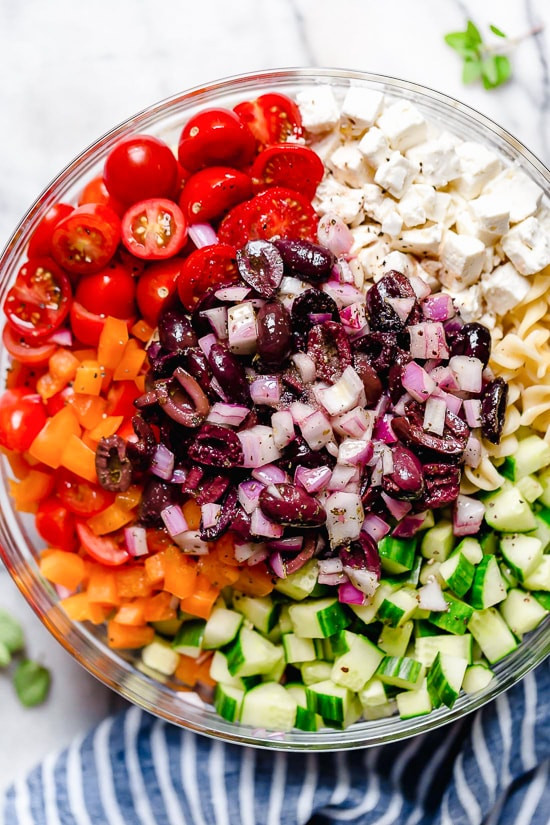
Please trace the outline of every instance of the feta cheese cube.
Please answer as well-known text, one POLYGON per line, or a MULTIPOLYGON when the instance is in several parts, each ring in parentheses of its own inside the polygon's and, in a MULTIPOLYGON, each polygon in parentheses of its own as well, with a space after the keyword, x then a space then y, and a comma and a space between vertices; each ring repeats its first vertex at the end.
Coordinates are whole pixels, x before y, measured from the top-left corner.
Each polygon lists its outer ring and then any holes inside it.
POLYGON ((393 270, 400 272, 408 276, 415 274, 415 269, 416 269, 414 261, 411 257, 397 250, 393 250, 385 256, 385 265, 386 271, 393 270))
POLYGON ((440 250, 440 257, 442 265, 441 280, 445 286, 462 289, 475 283, 479 278, 485 262, 485 246, 478 238, 467 235, 460 235, 448 229, 443 239, 440 250))
POLYGON ((397 205, 397 209, 403 220, 405 227, 414 227, 425 223, 427 217, 425 207, 425 200, 417 190, 417 186, 413 184, 404 193, 397 205))
POLYGON ((365 278, 369 280, 378 280, 387 271, 386 260, 391 251, 390 245, 384 240, 379 240, 372 245, 361 250, 358 254, 358 259, 362 267, 365 274, 365 278))
POLYGON ((477 236, 487 245, 494 243, 497 238, 508 232, 510 225, 510 212, 506 205, 503 205, 499 197, 494 194, 481 195, 481 196, 470 203, 470 209, 478 225, 477 236))
POLYGON ((427 133, 427 124, 419 110, 408 101, 400 100, 386 108, 378 119, 378 125, 388 140, 391 147, 402 152, 425 140, 427 133))
POLYGON ((354 239, 351 247, 349 251, 349 255, 352 256, 356 255, 360 250, 375 243, 379 237, 379 228, 371 224, 364 224, 351 229, 351 233, 354 239))
POLYGON ((450 295, 458 311, 465 322, 469 323, 480 319, 483 313, 481 290, 480 284, 476 284, 466 289, 458 291, 453 291, 449 289, 443 289, 443 291, 450 295))
POLYGON ((381 188, 376 184, 367 184, 362 188, 363 196, 363 207, 365 214, 371 218, 380 222, 380 217, 383 204, 385 199, 381 188))
POLYGON ((339 108, 331 86, 325 85, 300 91, 296 96, 296 100, 299 107, 304 128, 311 133, 318 134, 328 131, 336 126, 339 121, 339 108))
POLYGON ((320 158, 325 164, 331 156, 338 148, 341 144, 341 137, 337 131, 333 131, 328 134, 316 139, 311 142, 310 147, 320 158))
POLYGON ((519 274, 511 263, 506 263, 495 268, 492 272, 484 274, 480 282, 482 293, 485 299, 488 311, 497 315, 502 315, 510 311, 526 297, 530 289, 530 283, 529 279, 519 274))
POLYGON ((410 149, 406 154, 409 159, 418 164, 420 171, 418 178, 423 182, 438 188, 446 186, 451 181, 458 177, 460 173, 460 164, 459 159, 455 151, 456 139, 447 133, 442 133, 438 138, 419 144, 410 149))
POLYGON ((362 154, 357 147, 357 143, 353 142, 349 142, 338 147, 328 159, 327 164, 332 170, 336 179, 340 182, 348 185, 352 187, 360 187, 372 179, 372 175, 362 154))
POLYGON ((393 151, 388 160, 384 161, 378 168, 374 177, 374 181, 380 186, 396 198, 400 198, 412 181, 414 176, 418 170, 417 166, 402 155, 397 151, 393 151))
POLYGON ((550 264, 550 239, 539 222, 535 217, 529 217, 509 230, 502 238, 502 247, 505 253, 522 275, 530 275, 538 272, 550 264))
POLYGON ((539 206, 543 193, 542 189, 524 172, 515 165, 502 171, 486 188, 485 192, 493 195, 500 201, 501 207, 508 210, 511 223, 517 223, 534 214, 539 206))
POLYGON ((452 225, 454 215, 452 207, 452 199, 450 194, 446 192, 435 191, 430 187, 422 187, 419 184, 419 188, 430 190, 432 194, 426 196, 424 202, 427 219, 444 225, 448 227, 452 225))
POLYGON ((412 229, 403 231, 399 237, 393 242, 393 246, 397 249, 410 254, 419 256, 428 255, 437 255, 440 246, 442 237, 442 229, 437 223, 420 229, 412 229))
POLYGON ((401 231, 403 224, 403 220, 402 218, 395 208, 395 203, 389 199, 386 199, 384 206, 381 226, 384 233, 393 237, 398 236, 401 231))
POLYGON ((387 139, 379 128, 371 127, 361 139, 358 146, 359 150, 363 155, 369 164, 375 169, 379 167, 381 163, 388 159, 391 153, 387 139))
POLYGON ((478 233, 480 228, 479 223, 475 218, 472 211, 466 202, 464 206, 456 212, 454 223, 458 234, 474 237, 478 238, 478 233))
POLYGON ((345 96, 341 113, 342 126, 352 134, 358 136, 375 123, 382 110, 384 102, 384 95, 378 91, 358 86, 350 86, 345 96))
POLYGON ((332 175, 328 175, 321 182, 317 189, 314 201, 314 208, 322 215, 329 213, 333 213, 339 217, 346 223, 352 223, 358 216, 362 214, 363 194, 362 189, 352 189, 336 181, 332 175))
POLYGON ((459 175, 453 182, 453 187, 463 198, 472 199, 480 195, 482 190, 490 180, 496 176, 501 168, 501 163, 497 156, 481 144, 471 141, 466 141, 456 146, 455 151, 459 159, 459 175))

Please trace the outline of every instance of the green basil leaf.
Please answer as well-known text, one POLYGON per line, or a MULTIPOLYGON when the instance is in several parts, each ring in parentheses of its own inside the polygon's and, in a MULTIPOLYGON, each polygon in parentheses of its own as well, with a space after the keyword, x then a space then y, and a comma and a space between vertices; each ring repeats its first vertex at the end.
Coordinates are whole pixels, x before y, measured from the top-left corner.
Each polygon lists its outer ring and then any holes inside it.
POLYGON ((46 698, 49 691, 51 679, 49 671, 38 663, 30 660, 23 660, 18 665, 14 674, 14 684, 16 692, 21 703, 27 707, 32 707, 42 703, 46 698))
POLYGON ((490 30, 496 35, 503 38, 506 38, 507 36, 506 34, 502 32, 502 30, 491 24, 490 26, 490 30))
POLYGON ((472 44, 477 45, 482 45, 482 38, 480 33, 478 29, 472 21, 468 20, 466 32, 472 44))
POLYGON ((23 649, 24 643, 23 631, 18 621, 5 611, 0 609, 0 643, 4 644, 10 653, 14 653, 23 649))
POLYGON ((2 642, 0 642, 0 667, 6 667, 10 664, 11 660, 11 655, 10 651, 6 645, 2 642))
POLYGON ((503 55, 498 55, 495 57, 495 61, 498 78, 498 84, 503 84, 509 79, 511 75, 512 69, 510 61, 508 57, 503 55))
POLYGON ((482 80, 483 78, 485 88, 494 88, 499 83, 499 78, 496 60, 495 56, 490 56, 484 60, 481 67, 482 75, 482 80))
POLYGON ((469 42, 467 36, 465 32, 455 32, 447 34, 444 38, 445 42, 452 48, 460 53, 462 53, 464 49, 469 49, 469 42))
POLYGON ((481 75, 481 62, 478 60, 466 59, 463 66, 462 81, 465 84, 469 84, 479 79, 481 75))

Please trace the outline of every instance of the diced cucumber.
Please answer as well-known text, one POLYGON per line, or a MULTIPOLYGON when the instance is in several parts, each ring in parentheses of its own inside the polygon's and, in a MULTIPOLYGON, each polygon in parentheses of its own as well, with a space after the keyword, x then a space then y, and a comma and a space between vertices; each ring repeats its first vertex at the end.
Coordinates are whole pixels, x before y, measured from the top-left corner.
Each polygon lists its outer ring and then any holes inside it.
POLYGON ((535 518, 529 505, 516 487, 504 487, 485 500, 486 509, 485 520, 488 525, 501 532, 528 532, 534 530, 536 526, 535 518))
POLYGON ((307 686, 306 691, 307 703, 308 709, 320 715, 325 719, 329 719, 339 722, 343 722, 354 703, 355 696, 349 689, 340 685, 336 685, 332 680, 329 679, 324 681, 315 683, 307 686))
POLYGON ((446 635, 424 636, 420 636, 416 638, 415 647, 415 658, 427 667, 432 665, 439 652, 467 660, 467 662, 472 662, 472 649, 473 637, 469 634, 458 635, 444 634, 446 635))
POLYGON ((492 606, 504 600, 506 596, 506 588, 500 572, 499 564, 495 556, 489 555, 485 555, 481 562, 475 569, 475 573, 472 585, 470 600, 472 607, 481 610, 492 606))
POLYGON ((351 609, 364 624, 368 624, 374 621, 379 607, 383 600, 395 590, 395 586, 386 583, 382 580, 368 605, 350 605, 351 609))
POLYGON ((455 597, 450 593, 446 591, 444 594, 444 599, 450 607, 447 612, 441 612, 431 611, 429 618, 430 622, 440 628, 456 635, 462 635, 468 630, 468 623, 472 615, 474 609, 469 605, 455 597))
POLYGON ((301 730, 310 731, 316 731, 321 727, 322 719, 319 715, 309 710, 307 706, 306 689, 304 685, 297 683, 287 683, 285 688, 297 703, 296 714, 295 727, 301 730))
POLYGON ((418 600, 411 590, 401 589, 387 596, 381 603, 377 613, 378 618, 383 622, 395 627, 402 627, 413 615, 418 607, 418 600))
POLYGON ((414 625, 414 635, 415 639, 426 636, 439 636, 439 629, 432 624, 431 622, 423 620, 417 620, 414 625))
POLYGON ((364 637, 356 635, 350 650, 335 659, 331 673, 331 679, 337 684, 356 692, 371 678, 384 657, 383 653, 374 644, 364 637))
POLYGON ((470 589, 474 578, 475 568, 471 561, 461 552, 452 555, 442 563, 439 569, 439 574, 444 580, 451 590, 460 598, 470 589))
POLYGON ((378 550, 382 566, 384 570, 391 574, 399 574, 410 570, 414 567, 416 552, 416 545, 417 541, 415 537, 404 539, 396 538, 389 535, 382 538, 378 545, 378 550))
POLYGON ((474 565, 477 565, 483 559, 483 550, 479 541, 471 537, 465 537, 457 546, 453 552, 453 556, 460 553, 469 561, 474 565))
POLYGON ((250 621, 258 631, 265 635, 269 634, 273 629, 277 622, 279 611, 279 605, 273 602, 273 600, 270 596, 260 597, 252 597, 239 593, 235 593, 233 597, 233 608, 240 613, 250 621))
POLYGON ((529 533, 529 535, 535 537, 541 541, 543 553, 546 552, 550 544, 550 510, 544 508, 535 514, 535 518, 536 526, 534 531, 529 533))
POLYGON ((339 631, 330 637, 323 641, 323 647, 329 649, 332 661, 339 656, 343 655, 351 650, 354 642, 358 636, 358 634, 346 629, 339 631))
POLYGON ((527 589, 536 591, 540 590, 550 592, 550 555, 543 555, 543 556, 536 568, 527 576, 524 579, 523 583, 527 589))
POLYGON ((523 581, 539 564, 543 554, 542 544, 540 540, 533 536, 523 534, 513 533, 502 536, 500 542, 500 550, 512 573, 518 580, 523 581))
POLYGON ((478 663, 467 667, 462 686, 465 693, 470 694, 478 692, 485 689, 490 683, 494 676, 493 672, 485 665, 478 663))
POLYGON ((151 625, 157 633, 163 636, 173 638, 176 634, 183 623, 184 619, 183 617, 176 617, 174 618, 160 621, 150 622, 151 625))
POLYGON ((290 731, 295 725, 297 703, 293 696, 280 684, 273 682, 265 682, 251 689, 244 695, 241 713, 241 722, 252 727, 280 731, 290 731))
POLYGON ((426 682, 428 691, 435 708, 444 703, 447 707, 452 708, 460 692, 468 663, 465 659, 438 652, 435 660, 429 669, 426 682))
POLYGON ((175 651, 193 658, 198 658, 202 650, 202 645, 206 623, 204 620, 194 619, 183 623, 175 637, 172 646, 175 651))
POLYGON ((210 615, 205 625, 202 646, 203 649, 217 649, 233 641, 241 626, 243 619, 242 615, 239 613, 224 607, 215 607, 210 615))
POLYGON ((282 604, 280 608, 279 619, 278 624, 282 634, 292 632, 292 623, 290 619, 289 609, 290 605, 288 604, 282 604))
POLYGON ((378 646, 387 656, 401 657, 405 655, 412 633, 414 625, 414 621, 410 620, 405 622, 402 626, 394 628, 388 625, 386 625, 382 628, 378 642, 378 646))
POLYGON ((234 676, 251 676, 269 673, 279 662, 283 655, 282 647, 275 646, 256 631, 243 627, 227 652, 227 664, 230 674, 234 676))
POLYGON ((425 715, 431 712, 433 707, 431 698, 426 683, 426 679, 424 679, 421 685, 415 690, 409 690, 399 693, 395 697, 400 718, 405 719, 413 718, 425 715))
POLYGON ((385 575, 383 581, 391 585, 397 589, 409 585, 414 587, 418 584, 422 565, 422 556, 416 556, 413 566, 410 571, 394 576, 385 575))
POLYGON ((159 637, 155 637, 153 641, 141 649, 141 661, 147 667, 167 676, 174 674, 179 663, 179 653, 174 650, 169 642, 159 637))
POLYGON ((320 661, 306 662, 301 665, 300 669, 303 681, 305 685, 308 685, 324 681, 330 678, 332 671, 333 663, 328 661, 318 660, 320 661))
POLYGON ((287 633, 282 637, 282 641, 286 662, 290 664, 316 660, 317 656, 314 644, 312 639, 300 637, 293 633, 287 633))
POLYGON ((391 657, 387 656, 381 662, 376 672, 376 677, 385 684, 394 686, 408 690, 413 690, 420 685, 425 674, 425 668, 422 663, 414 659, 407 657, 391 657))
POLYGON ((323 717, 323 724, 331 728, 344 729, 355 723, 362 715, 362 707, 356 695, 353 695, 349 706, 342 720, 337 720, 327 717, 323 717))
POLYGON ((275 589, 279 592, 284 594, 294 600, 299 601, 309 597, 317 584, 318 572, 318 564, 316 559, 312 559, 304 565, 300 569, 284 578, 278 580, 275 589))
POLYGON ((550 612, 550 592, 540 591, 536 591, 531 594, 544 608, 550 612))
POLYGON ((550 464, 550 445, 543 439, 536 435, 531 435, 519 442, 513 457, 508 457, 506 463, 506 470, 507 476, 513 481, 517 481, 522 478, 538 471, 550 464))
POLYGON ((348 626, 351 622, 351 618, 342 604, 335 598, 324 598, 326 599, 311 600, 298 604, 290 605, 289 613, 294 633, 304 638, 323 638, 333 635, 339 630, 348 626))
POLYGON ((265 682, 267 681, 280 682, 284 673, 286 669, 287 664, 283 654, 273 668, 266 673, 261 674, 261 681, 265 682))
POLYGON ((543 486, 539 482, 535 476, 527 475, 519 480, 516 485, 518 489, 527 502, 531 504, 539 498, 543 494, 544 490, 543 486))
POLYGON ((512 588, 508 593, 506 598, 499 607, 500 611, 509 628, 515 635, 520 637, 536 628, 549 612, 537 600, 534 596, 520 589, 512 588))
POLYGON ((210 668, 210 676, 214 681, 218 682, 245 690, 249 689, 260 681, 260 676, 254 676, 240 677, 231 675, 228 668, 226 655, 221 650, 216 650, 212 658, 210 668))
POLYGON ((492 530, 483 533, 479 536, 479 540, 482 550, 483 554, 496 554, 498 550, 498 537, 497 533, 492 530))
POLYGON ((449 555, 453 548, 455 539, 453 531, 453 526, 451 522, 446 520, 441 520, 432 528, 428 530, 422 538, 421 547, 421 554, 426 558, 432 558, 440 562, 445 560, 449 555))
POLYGON ((519 583, 515 576, 514 576, 504 560, 499 561, 499 567, 505 586, 507 590, 511 587, 517 587, 519 583))
POLYGON ((446 588, 447 586, 445 581, 440 577, 439 572, 442 562, 436 561, 432 558, 425 561, 422 565, 419 578, 420 585, 425 585, 434 577, 440 584, 442 588, 446 588))
POLYGON ((358 693, 358 697, 364 709, 378 706, 386 704, 388 698, 383 683, 376 677, 370 679, 361 689, 358 693))
POLYGON ((473 612, 468 625, 469 630, 477 642, 488 661, 492 664, 503 658, 518 647, 516 639, 503 618, 496 608, 490 607, 485 610, 473 612))
POLYGON ((234 722, 240 719, 242 705, 245 694, 244 690, 229 684, 217 683, 214 695, 214 706, 218 714, 227 721, 234 722))
POLYGON ((540 501, 545 507, 550 508, 550 466, 539 473, 537 478, 543 489, 543 491, 539 497, 540 501))
POLYGON ((372 707, 363 708, 363 718, 368 721, 391 717, 395 715, 397 711, 397 702, 393 699, 383 704, 372 707))

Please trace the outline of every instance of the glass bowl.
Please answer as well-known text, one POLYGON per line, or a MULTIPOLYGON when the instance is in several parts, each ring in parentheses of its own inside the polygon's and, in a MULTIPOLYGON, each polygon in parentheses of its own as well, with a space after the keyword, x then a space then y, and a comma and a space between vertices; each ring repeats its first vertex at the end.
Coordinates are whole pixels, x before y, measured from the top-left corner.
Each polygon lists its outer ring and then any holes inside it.
MULTIPOLYGON (((437 728, 479 708, 513 685, 546 658, 550 650, 550 624, 548 618, 510 655, 494 667, 495 678, 486 689, 474 695, 461 695, 452 709, 439 709, 417 719, 403 720, 396 717, 357 723, 343 731, 328 729, 312 733, 297 731, 282 733, 257 730, 223 720, 194 694, 167 680, 164 684, 136 668, 137 657, 108 649, 104 628, 72 622, 57 604, 56 591, 40 575, 37 558, 41 543, 34 530, 32 517, 16 512, 9 496, 9 467, 2 457, 0 485, 0 554, 22 594, 55 638, 95 677, 130 701, 171 722, 203 734, 240 744, 283 750, 338 750, 383 744, 437 728)), ((183 123, 197 111, 208 106, 231 106, 242 100, 252 99, 269 90, 293 95, 300 89, 330 83, 337 95, 343 95, 350 82, 382 91, 394 98, 410 100, 431 120, 439 123, 464 139, 476 140, 493 149, 509 163, 516 163, 550 195, 550 171, 516 139, 486 117, 445 95, 405 81, 356 71, 320 69, 269 70, 232 78, 188 91, 152 106, 119 125, 84 151, 57 176, 30 208, 11 237, 0 259, 0 306, 21 264, 27 242, 33 230, 48 208, 57 201, 75 201, 85 182, 100 173, 104 160, 111 148, 121 137, 138 132, 149 132, 175 145, 183 123)), ((2 376, 8 364, 7 352, 0 353, 2 376)))

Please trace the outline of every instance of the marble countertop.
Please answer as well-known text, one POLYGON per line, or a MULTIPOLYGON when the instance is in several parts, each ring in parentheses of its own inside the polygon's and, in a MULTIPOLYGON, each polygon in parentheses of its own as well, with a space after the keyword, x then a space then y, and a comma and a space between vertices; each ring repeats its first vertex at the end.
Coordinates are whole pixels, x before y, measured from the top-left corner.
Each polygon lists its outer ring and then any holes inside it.
MULTIPOLYGON (((509 130, 545 162, 550 163, 550 6, 540 0, 486 0, 482 5, 471 0, 424 0, 420 5, 405 0, 261 0, 210 0, 208 7, 170 0, 155 4, 140 0, 98 0, 83 13, 82 5, 71 0, 13 2, 0 0, 0 105, 3 127, 0 131, 0 248, 6 241, 23 213, 58 170, 107 129, 145 106, 194 85, 241 72, 285 66, 322 66, 358 69, 409 79, 446 93, 483 112, 509 130), (547 29, 533 37, 521 40, 512 52, 514 79, 503 87, 488 93, 479 86, 462 86, 459 57, 443 43, 443 34, 463 28, 469 16, 485 31, 492 22, 516 39, 542 24, 547 29)), ((23 621, 30 655, 48 664, 54 674, 51 694, 45 706, 25 711, 19 706, 7 679, 0 674, 0 717, 3 741, 11 746, 0 748, 0 786, 7 784, 52 749, 62 745, 120 705, 121 701, 79 667, 47 632, 22 599, 5 570, 0 573, 0 607, 8 608, 23 621)))

